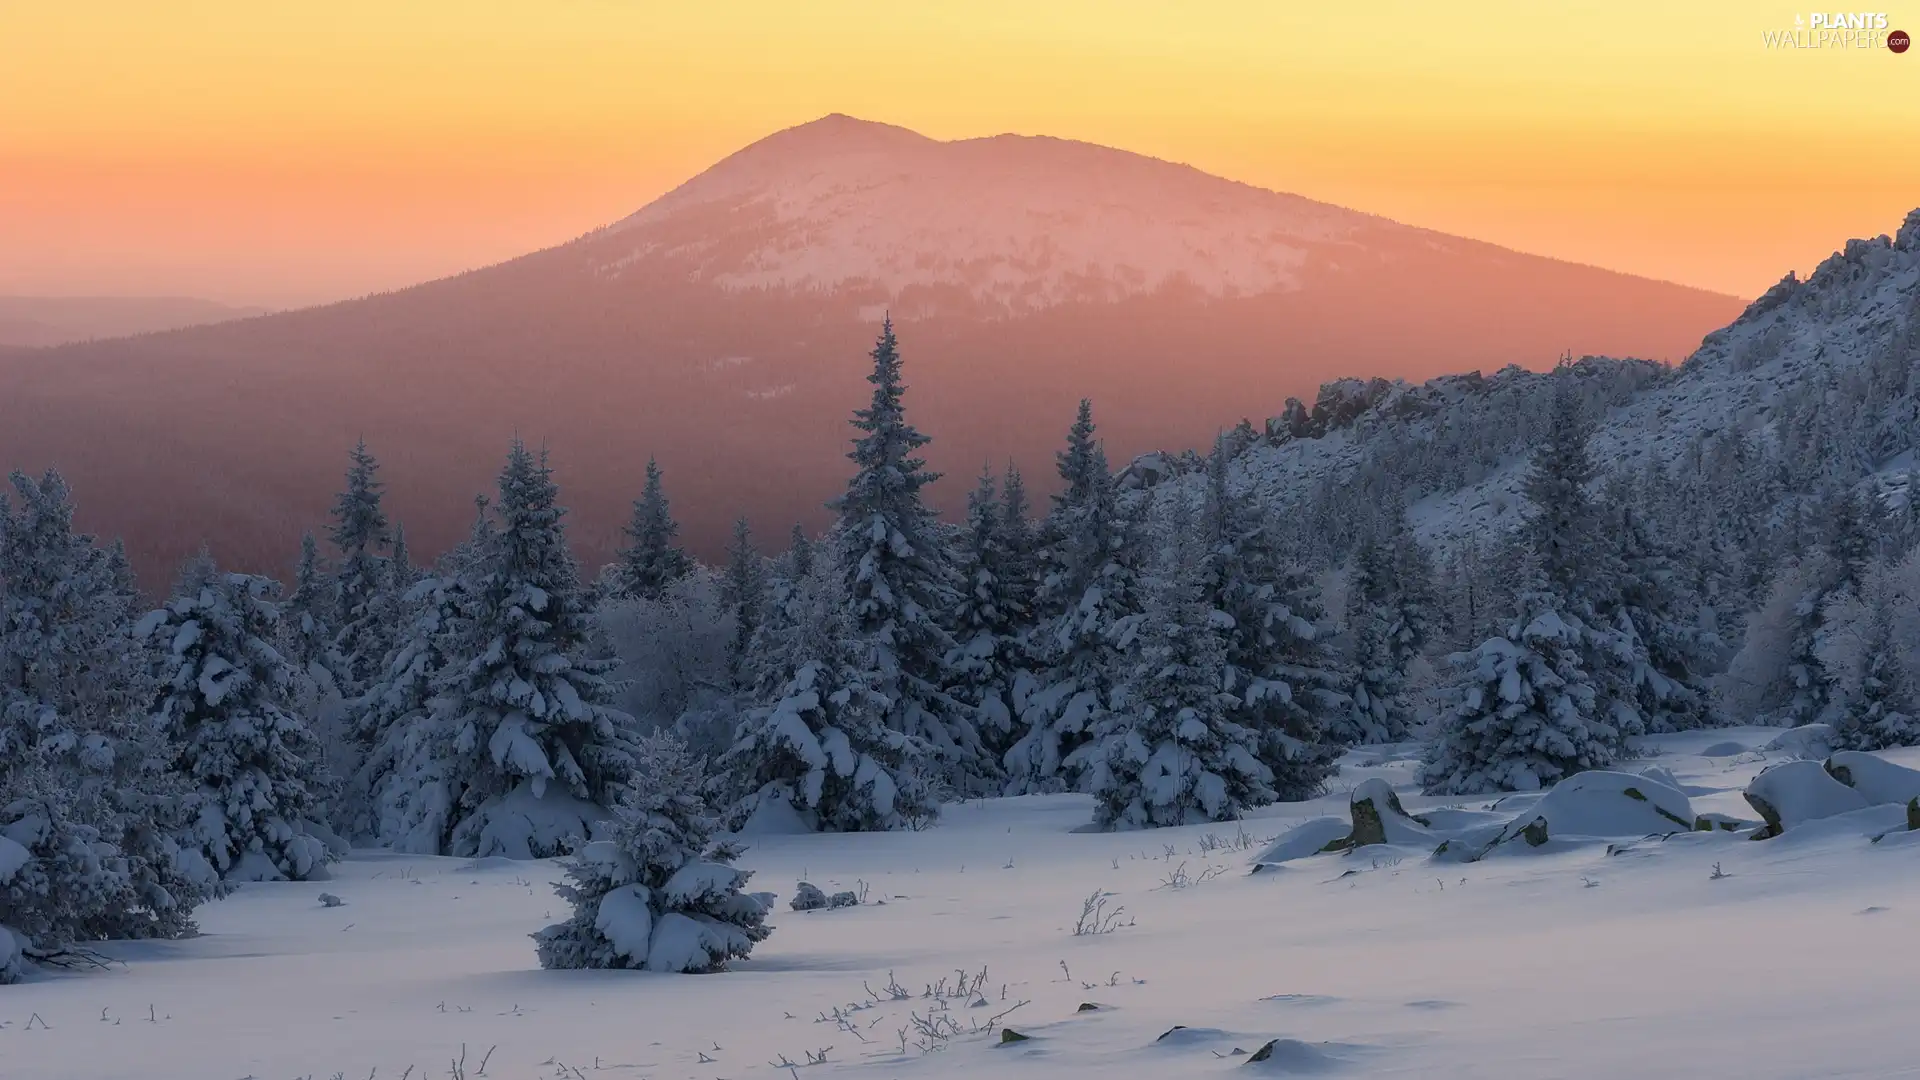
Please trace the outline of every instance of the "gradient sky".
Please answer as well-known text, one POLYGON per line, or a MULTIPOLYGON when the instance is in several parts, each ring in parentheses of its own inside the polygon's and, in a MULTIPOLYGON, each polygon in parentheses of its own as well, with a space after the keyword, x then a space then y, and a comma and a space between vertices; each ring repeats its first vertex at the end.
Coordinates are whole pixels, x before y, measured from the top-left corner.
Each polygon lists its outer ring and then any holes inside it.
MULTIPOLYGON (((1750 296, 1854 236, 1890 232, 1920 200, 1920 51, 1767 49, 1763 30, 1792 26, 1796 9, 1746 3, 1148 3, 1125 0, 650 2, 627 0, 170 0, 0 0, 0 293, 182 294, 275 305, 326 300, 414 282, 549 246, 626 214, 728 153, 766 134, 836 110, 950 139, 1011 131, 1086 139, 1192 164, 1210 172, 1516 248, 1750 296)), ((1920 32, 1919 6, 1889 13, 1892 25, 1920 32)))

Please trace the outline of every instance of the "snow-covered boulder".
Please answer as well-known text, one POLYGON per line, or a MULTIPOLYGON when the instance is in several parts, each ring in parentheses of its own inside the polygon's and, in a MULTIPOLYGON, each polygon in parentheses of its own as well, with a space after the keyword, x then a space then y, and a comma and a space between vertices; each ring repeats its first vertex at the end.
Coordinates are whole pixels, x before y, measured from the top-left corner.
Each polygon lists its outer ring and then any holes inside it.
POLYGON ((1389 784, 1380 778, 1369 778, 1355 788, 1350 799, 1352 830, 1346 838, 1329 845, 1329 850, 1346 850, 1373 845, 1410 843, 1430 847, 1437 839, 1425 820, 1408 813, 1389 784))
POLYGON ((1484 851, 1518 842, 1534 849, 1545 845, 1551 840, 1636 838, 1693 831, 1698 820, 1685 793, 1653 776, 1601 770, 1577 773, 1555 785, 1538 803, 1509 822, 1484 851))
POLYGON ((1795 759, 1823 759, 1833 752, 1836 733, 1833 725, 1816 723, 1804 725, 1788 730, 1765 745, 1763 750, 1768 753, 1786 754, 1795 759))
POLYGON ((1352 823, 1345 818, 1328 816, 1306 820, 1275 839, 1268 847, 1256 855, 1252 860, 1254 872, 1328 851, 1331 846, 1347 839, 1353 831, 1352 823))
POLYGON ((1802 823, 1862 809, 1870 805, 1866 795, 1834 778, 1818 760, 1796 760, 1775 765, 1761 772, 1747 787, 1743 797, 1766 821, 1766 828, 1755 835, 1756 840, 1771 837, 1802 823))
POLYGON ((1920 798, 1920 771, 1895 764, 1870 753, 1854 751, 1842 751, 1829 758, 1825 766, 1826 771, 1837 780, 1859 792, 1871 804, 1894 803, 1910 803, 1920 798))

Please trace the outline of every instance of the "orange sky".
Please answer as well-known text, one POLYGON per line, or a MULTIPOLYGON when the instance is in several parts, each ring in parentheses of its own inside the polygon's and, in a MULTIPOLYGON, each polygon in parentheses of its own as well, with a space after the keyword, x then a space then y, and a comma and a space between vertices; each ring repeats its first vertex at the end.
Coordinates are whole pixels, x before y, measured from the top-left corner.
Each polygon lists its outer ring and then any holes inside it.
MULTIPOLYGON (((1790 267, 1804 271, 1847 237, 1891 231, 1920 200, 1920 50, 1767 48, 1762 31, 1792 27, 1796 10, 1738 3, 1146 3, 1127 0, 650 2, 634 0, 272 0, 0 0, 0 293, 185 294, 276 306, 337 298, 465 269, 561 241, 626 214, 723 155, 771 131, 839 110, 949 139, 1010 131, 1080 138, 1190 163, 1210 172, 1508 246, 1740 294, 1755 294, 1790 267)), ((1920 33, 1920 6, 1890 22, 1920 33)))

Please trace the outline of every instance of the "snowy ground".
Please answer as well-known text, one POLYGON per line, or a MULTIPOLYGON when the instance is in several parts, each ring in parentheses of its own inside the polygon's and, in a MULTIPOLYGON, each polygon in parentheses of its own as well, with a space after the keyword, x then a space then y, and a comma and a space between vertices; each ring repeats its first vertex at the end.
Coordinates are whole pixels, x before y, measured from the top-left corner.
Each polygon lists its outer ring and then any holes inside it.
MULTIPOLYGON (((331 883, 250 885, 204 912, 199 940, 115 948, 124 970, 47 978, 0 990, 0 1077, 230 1080, 371 1077, 632 1078, 1222 1076, 1235 1073, 1445 1077, 1920 1077, 1920 1027, 1912 1018, 1920 938, 1920 846, 1816 829, 1766 842, 1699 833, 1609 856, 1602 847, 1449 865, 1418 857, 1325 855, 1249 876, 1247 849, 1303 818, 1346 812, 1343 793, 1318 802, 1273 808, 1243 825, 1109 835, 1075 833, 1091 813, 1084 797, 1031 797, 955 807, 928 833, 757 838, 744 860, 759 887, 782 893, 775 935, 735 971, 709 977, 539 970, 528 934, 560 916, 553 865, 360 854, 331 883), (927 984, 986 968, 984 1004, 952 1001, 949 1017, 967 1030, 1022 1001, 1003 1022, 1032 1039, 1001 1047, 997 1035, 961 1035, 926 1053, 910 1016, 928 1017, 927 984), (802 877, 829 889, 870 887, 867 907, 798 915, 783 903, 802 877), (1109 890, 1125 924, 1102 936, 1071 934, 1085 897, 1109 890), (1288 1038, 1263 1065, 1230 1053, 1288 1038), (1181 868, 1207 880, 1179 889, 1163 884, 1181 868), (846 1026, 817 1018, 853 1004, 846 1026), (911 996, 890 1000, 889 972, 911 996), (1203 852, 1209 833, 1228 849, 1203 852), (324 908, 323 890, 347 902, 324 908)), ((1716 743, 1760 747, 1778 731, 1736 729, 1654 740, 1656 760, 1689 786, 1695 809, 1753 817, 1738 792, 1765 761, 1716 743)), ((1411 761, 1350 762, 1337 787, 1381 775, 1407 791, 1411 761)), ((1414 813, 1444 803, 1403 795, 1414 813)), ((1888 755, 1920 767, 1920 750, 1888 755)))

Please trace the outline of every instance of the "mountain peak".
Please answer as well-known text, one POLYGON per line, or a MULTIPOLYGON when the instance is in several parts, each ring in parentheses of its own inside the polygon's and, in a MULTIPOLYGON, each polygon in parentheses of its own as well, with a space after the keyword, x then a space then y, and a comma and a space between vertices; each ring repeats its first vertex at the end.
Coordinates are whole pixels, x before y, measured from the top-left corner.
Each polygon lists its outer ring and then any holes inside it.
POLYGON ((748 154, 814 152, 842 153, 892 149, 937 144, 935 140, 904 127, 859 118, 836 112, 796 126, 773 133, 743 148, 735 157, 748 154))

